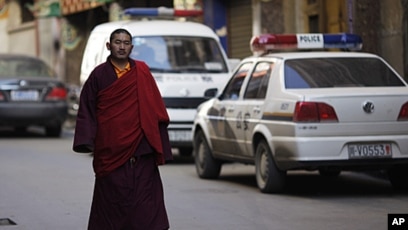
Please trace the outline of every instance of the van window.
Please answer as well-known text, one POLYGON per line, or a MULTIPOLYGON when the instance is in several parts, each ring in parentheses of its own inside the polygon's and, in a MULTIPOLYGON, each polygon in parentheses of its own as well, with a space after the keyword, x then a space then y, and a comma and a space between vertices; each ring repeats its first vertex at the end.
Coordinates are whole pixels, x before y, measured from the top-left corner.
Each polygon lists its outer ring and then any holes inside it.
POLYGON ((162 36, 136 36, 132 38, 134 47, 130 56, 131 58, 139 60, 145 61, 150 68, 152 72, 165 72, 188 73, 226 73, 228 70, 223 58, 220 48, 215 40, 210 38, 198 37, 162 36))

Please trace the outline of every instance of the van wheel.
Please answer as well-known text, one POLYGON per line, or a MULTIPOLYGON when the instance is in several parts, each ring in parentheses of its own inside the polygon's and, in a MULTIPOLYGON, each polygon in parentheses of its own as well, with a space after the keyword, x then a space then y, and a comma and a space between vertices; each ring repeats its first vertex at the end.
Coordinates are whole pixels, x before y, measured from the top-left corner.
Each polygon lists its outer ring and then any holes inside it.
POLYGON ((408 190, 408 165, 405 165, 401 166, 396 166, 388 170, 387 172, 389 180, 395 189, 408 190))
POLYGON ((213 158, 211 150, 204 135, 201 130, 196 133, 194 137, 194 157, 197 175, 201 178, 208 179, 214 179, 218 177, 220 173, 222 164, 221 161, 217 160, 213 158))
POLYGON ((61 134, 62 130, 62 126, 60 125, 54 125, 50 126, 46 126, 45 128, 45 132, 47 137, 59 137, 61 134))
POLYGON ((286 183, 286 171, 282 171, 278 169, 275 163, 270 149, 268 145, 265 140, 261 140, 256 147, 255 159, 256 181, 259 189, 264 193, 277 193, 282 192, 284 188, 286 183))

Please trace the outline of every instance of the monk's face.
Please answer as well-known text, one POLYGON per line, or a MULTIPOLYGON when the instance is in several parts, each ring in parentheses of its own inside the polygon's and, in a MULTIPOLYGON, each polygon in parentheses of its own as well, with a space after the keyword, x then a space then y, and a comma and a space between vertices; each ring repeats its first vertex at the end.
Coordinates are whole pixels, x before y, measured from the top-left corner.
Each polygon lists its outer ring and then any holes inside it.
POLYGON ((117 33, 113 35, 113 39, 109 42, 107 43, 107 47, 111 52, 111 57, 120 60, 127 59, 129 56, 133 47, 132 43, 131 38, 128 34, 124 33, 117 33))

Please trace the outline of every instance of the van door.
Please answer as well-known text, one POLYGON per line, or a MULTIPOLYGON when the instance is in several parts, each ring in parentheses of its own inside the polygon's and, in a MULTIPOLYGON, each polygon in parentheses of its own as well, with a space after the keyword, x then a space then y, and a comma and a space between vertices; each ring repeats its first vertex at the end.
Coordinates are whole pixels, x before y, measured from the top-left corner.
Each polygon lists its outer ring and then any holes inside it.
POLYGON ((108 52, 105 45, 109 38, 108 38, 106 33, 91 33, 86 46, 83 57, 81 67, 81 68, 80 82, 82 86, 86 80, 89 76, 93 69, 98 65, 105 61, 108 54, 107 52, 108 52))

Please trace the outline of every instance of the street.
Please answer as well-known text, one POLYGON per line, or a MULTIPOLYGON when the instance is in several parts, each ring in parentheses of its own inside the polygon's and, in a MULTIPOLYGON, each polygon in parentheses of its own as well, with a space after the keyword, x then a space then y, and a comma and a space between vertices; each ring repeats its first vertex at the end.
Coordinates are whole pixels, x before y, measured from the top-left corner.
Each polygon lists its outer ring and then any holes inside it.
MULTIPOLYGON (((337 180, 321 177, 315 172, 298 172, 290 173, 287 191, 283 194, 275 195, 260 193, 256 185, 253 166, 236 164, 224 165, 219 180, 202 180, 197 177, 192 159, 176 157, 175 161, 160 168, 164 186, 166 203, 171 229, 178 230, 288 230, 305 229, 318 230, 322 229, 387 230, 387 213, 408 213, 408 194, 404 192, 394 191, 387 180, 361 173, 343 172, 337 180)), ((62 137, 56 139, 44 137, 40 130, 34 129, 25 134, 17 134, 9 130, 0 130, 0 230, 82 230, 86 229, 93 188, 92 156, 75 153, 71 150, 73 134, 72 130, 65 130, 62 137)))

